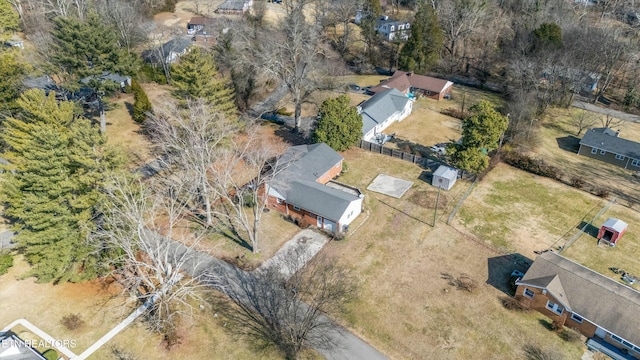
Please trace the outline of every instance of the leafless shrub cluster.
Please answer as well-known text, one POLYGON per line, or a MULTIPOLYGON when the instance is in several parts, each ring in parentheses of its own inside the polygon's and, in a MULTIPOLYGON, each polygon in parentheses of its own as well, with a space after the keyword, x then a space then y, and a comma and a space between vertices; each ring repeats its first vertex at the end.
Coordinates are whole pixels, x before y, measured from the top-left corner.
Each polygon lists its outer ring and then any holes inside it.
POLYGON ((463 273, 456 277, 450 274, 446 273, 441 273, 441 278, 447 280, 449 285, 454 287, 459 290, 463 290, 468 292, 472 292, 477 289, 478 285, 476 280, 472 279, 469 275, 463 273))

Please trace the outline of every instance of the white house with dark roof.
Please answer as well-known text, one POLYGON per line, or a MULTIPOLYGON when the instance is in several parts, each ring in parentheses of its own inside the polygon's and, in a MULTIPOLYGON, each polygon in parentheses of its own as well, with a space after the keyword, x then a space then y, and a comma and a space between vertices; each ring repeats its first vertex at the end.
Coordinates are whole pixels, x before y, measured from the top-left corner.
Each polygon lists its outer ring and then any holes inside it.
POLYGON ((638 325, 640 321, 640 292, 557 254, 552 252, 547 252, 538 256, 532 265, 521 279, 516 281, 517 288, 515 296, 520 302, 552 319, 556 326, 564 326, 576 329, 589 338, 593 338, 593 347, 603 350, 615 358, 626 359, 630 356, 640 360, 640 333, 638 325))
POLYGON ((628 169, 636 171, 640 171, 640 143, 618 137, 620 133, 609 128, 593 128, 588 130, 580 141, 579 146, 578 154, 584 156, 596 159, 628 169))
POLYGON ((369 99, 360 104, 357 108, 362 117, 363 123, 362 133, 364 141, 372 141, 389 126, 396 121, 401 121, 411 114, 413 101, 396 89, 392 88, 385 91, 377 93, 369 99))
POLYGON ((303 226, 313 226, 333 232, 340 232, 347 231, 349 225, 361 212, 364 195, 356 188, 336 182, 332 180, 342 171, 343 157, 324 143, 294 146, 282 155, 279 161, 286 168, 277 174, 267 186, 268 202, 269 207, 293 218, 303 226))
POLYGON ((401 41, 407 41, 410 35, 411 24, 406 21, 400 21, 392 19, 387 16, 382 16, 377 19, 374 25, 374 30, 378 32, 385 40, 390 41, 398 40, 401 41))

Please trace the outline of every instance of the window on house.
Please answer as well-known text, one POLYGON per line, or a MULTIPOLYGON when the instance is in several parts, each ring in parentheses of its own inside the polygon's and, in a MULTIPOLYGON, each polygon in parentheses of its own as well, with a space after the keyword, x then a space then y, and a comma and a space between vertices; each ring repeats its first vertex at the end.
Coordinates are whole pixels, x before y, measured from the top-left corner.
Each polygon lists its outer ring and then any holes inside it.
POLYGON ((600 154, 603 155, 607 154, 606 153, 606 150, 600 150, 600 154))
POLYGON ((596 147, 592 148, 591 152, 592 154, 596 154, 598 150, 598 148, 594 148, 596 147))
POLYGON ((625 156, 623 155, 616 154, 615 159, 618 160, 624 160, 625 158, 625 156))
POLYGON ((583 322, 583 318, 580 316, 574 313, 572 313, 571 318, 574 321, 578 323, 582 323, 583 322))
POLYGON ((563 307, 558 304, 556 304, 550 300, 548 300, 547 303, 546 308, 560 315, 563 313, 563 307))
POLYGON ((299 207, 294 205, 293 208, 295 211, 300 211, 300 208, 299 207))
POLYGON ((624 341, 623 339, 622 344, 631 349, 635 348, 634 347, 633 344, 625 340, 624 341))
POLYGON ((633 160, 632 162, 632 166, 639 167, 640 167, 640 160, 633 160))
POLYGON ((279 204, 283 204, 284 201, 282 200, 284 199, 276 198, 277 203, 279 204))
POLYGON ((523 293, 525 297, 532 299, 533 299, 534 295, 534 292, 531 290, 527 288, 525 288, 523 293))
POLYGON ((616 341, 622 343, 623 340, 621 340, 623 339, 613 334, 611 334, 611 338, 616 341))

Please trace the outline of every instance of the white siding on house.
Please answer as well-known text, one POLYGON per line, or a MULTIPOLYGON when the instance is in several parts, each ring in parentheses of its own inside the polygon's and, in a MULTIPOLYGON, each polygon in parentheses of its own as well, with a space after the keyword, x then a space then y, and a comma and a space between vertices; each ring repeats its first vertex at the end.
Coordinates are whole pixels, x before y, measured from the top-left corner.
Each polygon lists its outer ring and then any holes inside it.
POLYGON ((339 230, 344 230, 344 226, 349 224, 360 214, 362 209, 363 197, 360 197, 359 199, 352 201, 345 211, 341 217, 338 222, 342 228, 339 230))

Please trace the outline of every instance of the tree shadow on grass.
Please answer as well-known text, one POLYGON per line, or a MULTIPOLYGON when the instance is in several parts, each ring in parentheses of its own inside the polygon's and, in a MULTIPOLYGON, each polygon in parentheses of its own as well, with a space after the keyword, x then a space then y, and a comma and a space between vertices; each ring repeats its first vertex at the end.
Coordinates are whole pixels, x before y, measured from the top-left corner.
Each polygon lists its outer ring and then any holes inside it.
POLYGON ((556 138, 557 143, 559 148, 563 150, 568 151, 573 153, 577 153, 579 149, 579 145, 580 139, 574 136, 570 135, 568 135, 568 136, 556 138))
POLYGON ((292 131, 292 129, 288 126, 283 124, 278 127, 274 134, 279 137, 285 142, 293 146, 305 144, 309 143, 309 139, 306 138, 303 134, 292 131))
POLYGON ((134 115, 134 111, 133 104, 129 102, 125 102, 124 104, 127 111, 133 120, 134 115))

